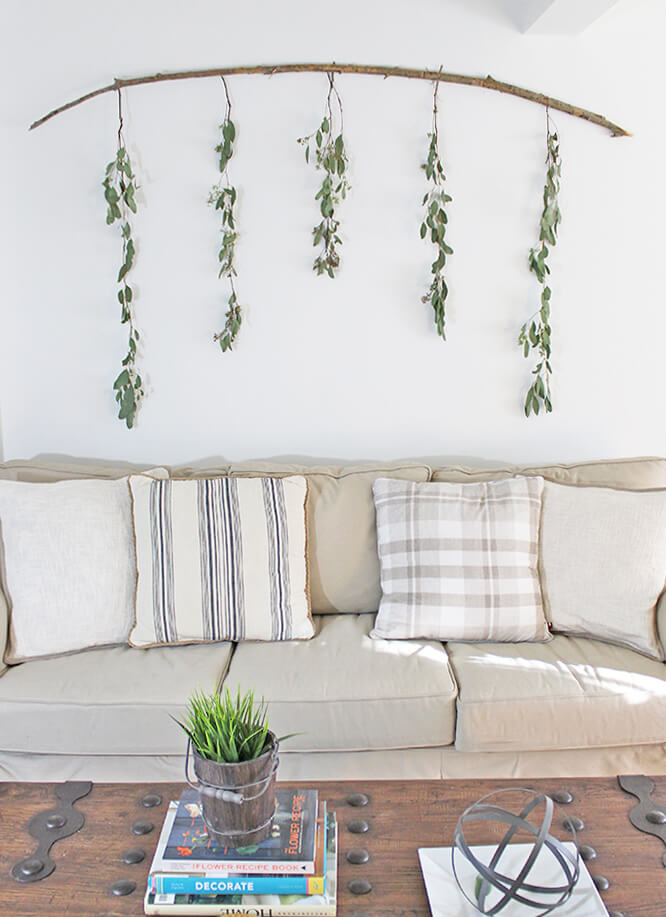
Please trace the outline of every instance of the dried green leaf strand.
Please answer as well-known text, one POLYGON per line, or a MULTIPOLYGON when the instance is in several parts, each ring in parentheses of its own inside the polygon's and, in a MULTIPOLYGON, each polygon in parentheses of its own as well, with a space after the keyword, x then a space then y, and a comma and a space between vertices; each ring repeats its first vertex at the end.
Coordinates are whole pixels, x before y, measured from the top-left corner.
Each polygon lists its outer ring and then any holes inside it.
MULTIPOLYGON (((432 281, 427 292, 422 298, 423 303, 430 303, 433 309, 435 325, 439 335, 446 341, 446 301, 448 294, 448 287, 444 278, 444 269, 447 257, 453 253, 445 238, 448 221, 446 206, 453 198, 443 190, 443 184, 446 179, 439 152, 436 126, 428 135, 429 142, 426 162, 422 164, 427 179, 431 184, 429 191, 425 194, 422 201, 426 213, 420 227, 420 238, 424 239, 429 236, 429 240, 435 247, 436 256, 431 266, 432 281)), ((433 122, 435 126, 437 110, 435 97, 433 116, 433 122)))
POLYGON ((223 174, 224 183, 214 186, 209 193, 208 202, 220 215, 221 244, 218 253, 218 278, 225 278, 229 281, 230 291, 223 329, 213 335, 213 340, 218 343, 223 353, 232 349, 242 323, 242 310, 237 300, 234 280, 236 273, 234 262, 237 238, 235 208, 237 200, 237 190, 229 181, 227 168, 234 152, 233 146, 236 136, 236 128, 230 117, 230 103, 228 102, 227 116, 220 126, 222 139, 215 149, 219 156, 219 171, 223 174))
POLYGON ((319 275, 326 275, 333 279, 340 264, 339 247, 342 243, 339 233, 340 223, 336 216, 336 209, 351 187, 346 176, 348 161, 342 129, 342 104, 334 84, 334 75, 329 73, 329 89, 326 105, 326 112, 318 128, 311 134, 297 140, 304 148, 306 164, 312 160, 315 170, 324 172, 324 177, 315 196, 322 219, 312 230, 313 246, 321 248, 313 263, 313 269, 319 275), (337 116, 332 104, 333 97, 337 104, 337 116), (339 131, 336 124, 339 119, 339 131))
POLYGON ((127 215, 127 210, 137 213, 135 194, 137 187, 130 159, 119 132, 117 156, 107 165, 103 182, 104 196, 107 206, 106 222, 109 226, 117 220, 122 220, 121 230, 122 246, 122 263, 116 279, 120 287, 116 295, 121 306, 121 324, 128 324, 128 351, 121 363, 123 368, 113 383, 115 399, 118 405, 118 417, 130 429, 134 426, 139 404, 144 395, 142 380, 136 369, 137 343, 139 334, 135 327, 132 303, 133 293, 127 281, 128 276, 134 265, 136 250, 132 234, 132 228, 127 215))
POLYGON ((528 359, 533 354, 537 355, 538 361, 532 372, 534 379, 527 391, 524 403, 525 416, 538 415, 542 408, 547 413, 552 412, 551 383, 552 368, 550 363, 552 330, 550 325, 551 305, 551 289, 547 282, 550 271, 547 261, 550 251, 548 247, 556 245, 561 216, 559 201, 561 162, 558 134, 547 129, 547 144, 546 177, 543 194, 543 209, 540 220, 539 244, 530 250, 528 261, 529 270, 534 273, 541 287, 540 308, 522 327, 518 339, 524 358, 528 359))

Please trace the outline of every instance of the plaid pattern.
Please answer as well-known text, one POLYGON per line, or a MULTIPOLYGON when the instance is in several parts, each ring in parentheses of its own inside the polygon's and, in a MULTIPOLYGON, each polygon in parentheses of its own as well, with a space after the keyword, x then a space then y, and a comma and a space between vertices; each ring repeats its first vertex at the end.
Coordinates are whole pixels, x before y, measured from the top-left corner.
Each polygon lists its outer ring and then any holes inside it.
POLYGON ((548 639, 537 569, 540 517, 543 477, 518 477, 497 481, 469 484, 443 483, 415 483, 379 478, 372 486, 376 509, 382 596, 372 637, 381 638, 431 638, 443 640, 519 642, 548 639))

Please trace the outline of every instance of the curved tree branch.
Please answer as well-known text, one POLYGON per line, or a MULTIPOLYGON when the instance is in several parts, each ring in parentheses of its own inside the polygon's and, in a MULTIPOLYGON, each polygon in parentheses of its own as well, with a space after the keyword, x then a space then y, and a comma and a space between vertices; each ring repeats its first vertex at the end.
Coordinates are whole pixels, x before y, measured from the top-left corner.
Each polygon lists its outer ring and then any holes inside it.
POLYGON ((322 72, 349 73, 445 82, 479 87, 518 97, 585 120, 609 130, 612 136, 631 136, 630 132, 598 114, 537 92, 495 79, 491 76, 479 77, 433 70, 422 70, 390 66, 346 64, 312 63, 238 66, 157 74, 125 79, 116 78, 112 83, 88 93, 53 110, 30 125, 31 131, 57 115, 97 96, 126 87, 166 81, 245 74, 272 75, 278 73, 309 72, 322 72))

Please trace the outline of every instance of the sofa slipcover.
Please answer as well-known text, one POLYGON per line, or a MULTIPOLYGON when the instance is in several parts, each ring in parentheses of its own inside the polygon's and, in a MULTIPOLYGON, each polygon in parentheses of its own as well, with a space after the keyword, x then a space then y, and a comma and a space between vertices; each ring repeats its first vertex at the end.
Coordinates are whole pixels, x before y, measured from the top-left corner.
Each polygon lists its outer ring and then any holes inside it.
POLYGON ((460 690, 457 705, 456 748, 467 751, 546 750, 659 744, 664 742, 664 725, 666 721, 666 665, 629 649, 589 639, 558 635, 548 644, 450 643, 447 648, 460 690))
POLYGON ((266 644, 256 643, 238 644, 225 682, 233 688, 239 683, 243 691, 252 688, 269 703, 272 729, 279 735, 299 731, 298 735, 283 744, 285 752, 377 750, 441 746, 452 743, 454 738, 456 688, 446 651, 441 643, 422 640, 396 641, 370 639, 368 635, 374 623, 374 615, 342 615, 315 617, 316 633, 311 641, 266 644))
POLYGON ((147 754, 164 755, 185 753, 186 736, 170 717, 183 715, 188 697, 192 691, 203 690, 210 692, 219 688, 226 674, 233 647, 231 642, 180 647, 163 647, 144 650, 121 646, 75 653, 54 658, 29 661, 12 667, 0 677, 0 732, 2 748, 8 751, 66 754, 75 751, 81 754, 147 754))
MULTIPOLYGON (((235 691, 241 677, 269 700, 271 721, 279 734, 304 731, 281 747, 281 780, 376 778, 513 777, 571 774, 661 773, 666 757, 664 694, 666 666, 626 649, 580 640, 584 652, 574 653, 575 639, 557 636, 549 645, 478 645, 473 663, 474 646, 423 641, 369 641, 379 589, 370 483, 378 475, 430 479, 429 466, 436 468, 433 480, 473 481, 531 472, 562 483, 646 490, 666 487, 666 459, 632 459, 527 468, 489 466, 474 460, 424 459, 345 466, 299 459, 289 467, 279 460, 236 464, 218 458, 171 470, 174 478, 228 474, 305 473, 312 481, 319 508, 312 516, 309 550, 322 612, 316 638, 294 647, 288 644, 187 646, 145 650, 119 647, 0 667, 0 780, 182 780, 186 739, 168 714, 180 715, 190 691, 226 686, 235 691), (540 649, 547 655, 533 657, 529 672, 520 670, 520 660, 540 649), (508 672, 514 673, 514 694, 509 688, 508 672), (373 600, 365 615, 353 613, 373 600), (452 744, 457 714, 458 746, 452 744)), ((0 465, 0 479, 47 481, 87 477, 116 477, 148 467, 45 456, 0 465)), ((661 594, 657 615, 662 641, 666 641, 666 595, 661 594)), ((6 635, 6 610, 0 592, 0 646, 6 635)))

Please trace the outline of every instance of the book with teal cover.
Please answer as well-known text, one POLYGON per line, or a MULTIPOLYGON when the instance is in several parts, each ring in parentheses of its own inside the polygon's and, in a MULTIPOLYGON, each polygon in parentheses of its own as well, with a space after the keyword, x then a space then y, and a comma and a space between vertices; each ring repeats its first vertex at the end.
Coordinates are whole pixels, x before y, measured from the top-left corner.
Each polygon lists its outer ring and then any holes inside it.
POLYGON ((276 792, 276 809, 271 836, 258 844, 236 849, 217 842, 210 837, 202 818, 198 793, 191 789, 184 790, 177 804, 170 804, 151 867, 151 872, 174 873, 205 873, 227 874, 252 873, 261 874, 280 873, 313 874, 315 865, 315 832, 319 791, 311 789, 290 789, 278 788, 276 792))

